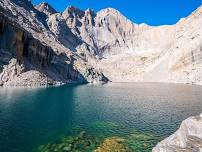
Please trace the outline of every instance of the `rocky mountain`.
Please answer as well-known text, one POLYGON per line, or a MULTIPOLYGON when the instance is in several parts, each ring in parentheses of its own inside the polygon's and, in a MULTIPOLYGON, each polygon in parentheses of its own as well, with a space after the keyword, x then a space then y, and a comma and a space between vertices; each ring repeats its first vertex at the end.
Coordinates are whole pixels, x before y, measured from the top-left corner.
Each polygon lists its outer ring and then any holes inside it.
POLYGON ((16 86, 20 85, 27 86, 61 84, 71 82, 106 82, 109 80, 113 82, 134 82, 138 81, 147 82, 164 82, 189 83, 202 84, 201 56, 202 46, 202 7, 200 7, 188 17, 180 20, 176 25, 151 26, 144 24, 136 24, 130 21, 118 11, 112 8, 107 8, 96 13, 91 8, 84 11, 72 6, 68 7, 63 13, 58 12, 47 3, 42 3, 34 7, 29 0, 0 0, 0 58, 0 84, 4 86, 16 86))
POLYGON ((42 12, 48 16, 54 14, 58 12, 51 6, 47 3, 43 2, 41 3, 40 4, 35 6, 35 10, 36 9, 40 12, 42 12))
POLYGON ((142 81, 157 82, 169 82, 192 83, 201 84, 201 63, 202 33, 202 7, 200 7, 188 17, 179 21, 176 25, 151 27, 147 25, 137 25, 132 23, 126 19, 119 13, 112 9, 103 10, 97 14, 96 22, 98 27, 102 22, 103 24, 100 29, 96 27, 94 32, 97 41, 98 47, 104 57, 104 59, 99 62, 98 66, 110 80, 120 82, 142 81))
POLYGON ((55 12, 46 5, 41 4, 38 11, 28 0, 1 0, 0 3, 0 85, 5 86, 30 86, 53 85, 57 85, 72 82, 77 82, 81 83, 88 82, 106 82, 107 80, 102 73, 98 71, 88 64, 85 58, 75 53, 72 49, 78 47, 80 48, 89 47, 85 44, 76 37, 66 25, 65 26, 58 19, 56 14, 53 14, 52 18, 57 20, 55 21, 49 22, 49 16, 47 12, 55 12), (68 39, 63 42, 60 37, 60 34, 64 34, 68 39), (63 26, 67 33, 62 33, 63 26), (69 47, 63 44, 65 43, 70 43, 69 47), (52 26, 56 26, 54 28, 52 31, 52 26))
POLYGON ((154 148, 153 148, 152 152, 201 152, 202 150, 202 115, 198 116, 191 117, 183 121, 180 127, 174 134, 162 141, 154 148))

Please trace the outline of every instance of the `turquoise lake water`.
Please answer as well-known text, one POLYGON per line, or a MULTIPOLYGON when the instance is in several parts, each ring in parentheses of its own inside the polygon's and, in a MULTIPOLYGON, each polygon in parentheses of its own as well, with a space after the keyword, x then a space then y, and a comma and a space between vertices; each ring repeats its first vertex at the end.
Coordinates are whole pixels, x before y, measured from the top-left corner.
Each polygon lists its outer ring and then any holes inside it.
POLYGON ((74 134, 73 132, 78 128, 87 132, 93 136, 97 136, 99 134, 106 134, 106 136, 126 136, 137 130, 141 132, 148 132, 159 136, 163 138, 168 136, 177 130, 182 120, 188 117, 202 113, 202 86, 197 86, 176 84, 134 83, 113 83, 109 84, 96 86, 90 85, 71 85, 58 87, 46 88, 0 88, 0 152, 29 152, 36 151, 39 146, 54 141, 55 139, 74 134))

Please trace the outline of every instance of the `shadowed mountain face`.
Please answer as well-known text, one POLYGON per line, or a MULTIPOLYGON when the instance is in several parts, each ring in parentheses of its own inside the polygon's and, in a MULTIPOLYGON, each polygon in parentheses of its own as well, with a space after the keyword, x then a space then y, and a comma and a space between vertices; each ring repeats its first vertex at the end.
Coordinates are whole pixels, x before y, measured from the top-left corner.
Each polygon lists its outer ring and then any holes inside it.
MULTIPOLYGON (((38 6, 39 10, 35 9, 33 5, 29 1, 23 0, 14 1, 6 0, 2 0, 0 3, 0 85, 7 86, 30 86, 53 85, 57 85, 72 82, 77 82, 81 83, 88 82, 106 82, 107 80, 102 73, 98 71, 88 64, 84 55, 80 56, 76 53, 76 47, 84 48, 89 46, 83 42, 73 34, 68 26, 67 27, 64 20, 59 14, 55 14, 54 10, 46 4, 42 4, 38 6), (53 13, 52 18, 48 18, 51 13, 53 13)), ((87 51, 86 55, 91 55, 87 51)))
MULTIPOLYGON (((0 79, 1 85, 20 85, 15 81, 19 81, 24 77, 23 74, 27 72, 36 71, 47 81, 41 84, 46 84, 51 80, 51 84, 66 83, 72 80, 82 82, 106 82, 107 78, 114 82, 134 82, 138 81, 194 83, 201 84, 202 78, 201 62, 202 34, 202 8, 200 7, 188 17, 179 21, 176 25, 155 27, 144 24, 137 24, 133 23, 116 10, 112 8, 108 8, 96 13, 89 9, 83 11, 72 6, 67 8, 63 13, 58 13, 48 4, 44 2, 34 7, 28 0, 1 0, 0 5, 1 18, 0 31, 1 48, 0 55, 0 79), (17 59, 16 64, 23 68, 19 70, 14 68, 17 73, 9 69, 10 62, 13 58, 17 59), (10 28, 5 28, 5 24, 11 24, 10 28)), ((22 84, 27 85, 28 78, 26 78, 22 84)), ((42 82, 37 78, 38 82, 42 82)))

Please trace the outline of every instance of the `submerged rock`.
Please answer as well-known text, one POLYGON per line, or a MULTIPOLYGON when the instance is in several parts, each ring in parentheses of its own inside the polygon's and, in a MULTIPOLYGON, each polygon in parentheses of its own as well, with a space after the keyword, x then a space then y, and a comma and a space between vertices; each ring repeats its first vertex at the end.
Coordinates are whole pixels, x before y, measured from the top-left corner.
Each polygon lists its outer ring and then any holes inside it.
POLYGON ((191 117, 183 121, 180 127, 174 134, 157 144, 158 145, 154 148, 153 148, 152 152, 201 152, 202 150, 202 115, 198 116, 191 117))
POLYGON ((113 137, 109 138, 105 139, 105 141, 93 152, 132 152, 129 148, 124 145, 124 139, 115 137, 113 137))
POLYGON ((126 137, 126 143, 130 149, 131 149, 135 152, 151 152, 153 147, 161 140, 161 137, 153 133, 146 132, 142 132, 135 130, 130 134, 130 135, 126 137))
POLYGON ((41 146, 39 148, 39 152, 54 152, 52 151, 61 152, 65 151, 70 152, 151 152, 152 149, 160 139, 159 136, 157 136, 152 133, 141 132, 136 130, 132 131, 129 135, 121 135, 123 131, 116 124, 108 122, 99 122, 101 123, 96 122, 96 128, 92 129, 91 132, 81 131, 83 130, 79 127, 74 127, 70 129, 67 130, 71 131, 68 133, 74 136, 67 136, 63 138, 41 146), (119 130, 119 134, 115 135, 117 134, 112 133, 112 130, 119 130), (93 129, 96 132, 92 132, 93 129), (106 129, 105 125, 107 125, 106 129), (109 130, 107 131, 104 130, 109 130))
POLYGON ((87 135, 85 131, 81 131, 78 136, 69 136, 51 143, 49 143, 46 145, 41 145, 38 149, 39 152, 92 152, 98 145, 99 144, 98 141, 94 138, 88 135, 87 135))

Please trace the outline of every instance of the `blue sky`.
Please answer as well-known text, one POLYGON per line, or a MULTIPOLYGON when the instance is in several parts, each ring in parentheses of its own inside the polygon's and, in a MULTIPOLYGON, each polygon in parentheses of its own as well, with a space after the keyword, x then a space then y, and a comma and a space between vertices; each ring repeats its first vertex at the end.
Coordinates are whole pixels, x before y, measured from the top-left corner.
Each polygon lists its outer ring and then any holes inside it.
POLYGON ((124 15, 131 20, 136 23, 146 23, 150 25, 175 24, 181 17, 185 17, 187 16, 202 4, 202 0, 33 0, 33 4, 37 4, 43 1, 47 2, 53 6, 56 10, 62 12, 66 7, 71 5, 81 9, 84 10, 88 8, 92 8, 93 10, 98 11, 104 8, 110 7, 114 8, 118 10, 124 15))

